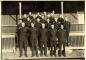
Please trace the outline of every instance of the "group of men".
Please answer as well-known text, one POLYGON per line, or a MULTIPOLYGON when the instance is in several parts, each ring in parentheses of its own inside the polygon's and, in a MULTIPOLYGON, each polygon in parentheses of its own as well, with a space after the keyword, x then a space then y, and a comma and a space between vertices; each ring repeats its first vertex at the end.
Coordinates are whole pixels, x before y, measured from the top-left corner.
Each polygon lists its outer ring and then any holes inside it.
POLYGON ((67 21, 66 16, 65 19, 61 18, 62 17, 57 18, 53 17, 54 13, 48 14, 46 12, 40 13, 39 12, 35 15, 33 15, 30 11, 29 14, 24 14, 22 19, 19 20, 17 27, 18 27, 17 32, 18 39, 19 43, 18 42, 19 46, 20 56, 18 57, 21 57, 23 52, 23 47, 24 49, 25 55, 27 58, 27 53, 28 49, 27 51, 27 46, 30 45, 32 53, 32 56, 30 57, 36 56, 38 57, 39 56, 38 51, 39 49, 40 53, 40 56, 44 56, 42 55, 48 56, 47 53, 47 48, 50 52, 50 56, 54 56, 53 55, 56 57, 57 56, 56 52, 57 48, 59 49, 58 52, 58 56, 61 57, 61 55, 66 56, 65 51, 65 45, 66 47, 69 43, 68 40, 70 29, 70 22, 67 21), (62 49, 63 47, 63 51, 62 49))

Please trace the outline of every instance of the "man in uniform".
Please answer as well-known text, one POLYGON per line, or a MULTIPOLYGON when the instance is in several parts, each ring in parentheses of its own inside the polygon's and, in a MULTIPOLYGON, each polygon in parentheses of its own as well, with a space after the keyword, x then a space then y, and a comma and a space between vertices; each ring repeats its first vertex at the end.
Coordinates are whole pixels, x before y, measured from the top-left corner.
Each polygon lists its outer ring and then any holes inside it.
POLYGON ((30 34, 30 40, 32 48, 32 56, 31 57, 35 56, 35 54, 38 58, 38 43, 37 34, 37 30, 34 26, 34 23, 31 23, 31 30, 30 28, 31 34, 30 32, 31 36, 30 34))
POLYGON ((19 43, 20 35, 20 28, 22 27, 21 23, 22 25, 22 19, 19 19, 18 22, 17 27, 16 38, 15 36, 16 47, 19 47, 19 43))
MULTIPOLYGON (((29 17, 28 16, 26 25, 30 30, 31 26, 31 21, 29 17)), ((28 37, 28 44, 31 48, 30 37, 30 31, 29 29, 27 33, 28 37)))
POLYGON ((38 43, 39 49, 40 47, 40 32, 41 26, 40 19, 38 17, 36 23, 35 21, 35 26, 37 30, 37 33, 38 43))
POLYGON ((29 28, 25 27, 25 23, 23 21, 22 23, 22 27, 18 28, 20 29, 20 40, 19 38, 20 42, 19 40, 20 47, 19 48, 20 52, 20 56, 18 57, 21 57, 23 52, 23 45, 24 47, 25 55, 27 58, 27 43, 28 45, 27 41, 28 43, 27 34, 28 29, 29 28))
POLYGON ((38 11, 36 18, 35 19, 39 18, 40 20, 41 18, 41 16, 39 12, 38 11))
POLYGON ((49 18, 48 18, 46 23, 45 24, 48 31, 48 35, 47 38, 48 40, 47 45, 50 50, 50 36, 49 32, 50 26, 51 25, 50 22, 49 18))
POLYGON ((66 35, 67 41, 66 45, 69 46, 69 42, 68 38, 69 38, 70 26, 70 22, 69 22, 67 17, 65 17, 65 21, 63 22, 64 28, 66 31, 66 35))
POLYGON ((56 51, 57 39, 57 29, 53 26, 55 25, 51 25, 51 29, 49 30, 50 34, 50 47, 51 45, 50 50, 50 55, 53 56, 53 54, 56 58, 56 51))
POLYGON ((58 22, 62 23, 61 24, 65 21, 64 20, 61 16, 58 18, 58 22))
POLYGON ((40 22, 42 23, 46 23, 46 21, 45 16, 41 16, 41 18, 40 22))
POLYGON ((61 29, 58 30, 58 35, 59 37, 58 37, 59 51, 58 52, 59 57, 61 57, 61 53, 65 57, 66 55, 65 55, 65 45, 66 45, 66 30, 64 30, 64 26, 63 25, 61 25, 61 29), (62 48, 63 45, 63 48, 62 48), (63 49, 63 50, 62 50, 63 49))
POLYGON ((47 33, 48 35, 47 30, 45 27, 45 25, 46 24, 42 23, 42 29, 40 30, 41 32, 40 43, 41 47, 40 51, 41 49, 41 54, 40 54, 42 57, 43 53, 43 49, 44 51, 44 55, 47 56, 47 33))
POLYGON ((55 27, 58 31, 58 23, 57 18, 54 18, 55 21, 54 22, 55 27))
POLYGON ((51 12, 49 19, 50 19, 50 23, 53 24, 54 22, 54 18, 52 13, 51 12))
POLYGON ((29 19, 30 17, 31 22, 34 22, 34 17, 32 16, 32 12, 29 12, 28 15, 29 19))
POLYGON ((27 22, 27 16, 28 15, 24 14, 22 20, 25 24, 26 26, 27 22))

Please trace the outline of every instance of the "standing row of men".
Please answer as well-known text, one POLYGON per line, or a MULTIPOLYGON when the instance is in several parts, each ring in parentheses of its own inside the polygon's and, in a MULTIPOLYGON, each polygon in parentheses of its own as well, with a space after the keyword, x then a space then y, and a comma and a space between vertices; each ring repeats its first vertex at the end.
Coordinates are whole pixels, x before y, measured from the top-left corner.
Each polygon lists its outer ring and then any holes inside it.
POLYGON ((59 18, 55 18, 53 17, 53 13, 49 14, 48 15, 45 11, 42 15, 39 13, 37 13, 35 17, 33 16, 31 12, 29 12, 29 15, 24 14, 23 18, 19 20, 17 34, 18 32, 17 36, 18 34, 19 47, 20 53, 20 57, 22 56, 23 46, 24 48, 26 58, 27 56, 27 46, 30 45, 32 52, 32 57, 36 55, 37 57, 39 56, 38 51, 39 49, 40 51, 40 56, 44 56, 43 55, 47 56, 47 46, 50 51, 50 55, 53 56, 54 54, 55 58, 57 56, 56 53, 57 48, 59 48, 58 53, 58 54, 61 58, 61 55, 66 56, 65 53, 65 46, 68 45, 69 41, 68 43, 68 39, 70 30, 70 22, 66 21, 68 19, 64 19, 60 17, 59 18), (62 47, 63 45, 63 49, 62 51, 62 47))

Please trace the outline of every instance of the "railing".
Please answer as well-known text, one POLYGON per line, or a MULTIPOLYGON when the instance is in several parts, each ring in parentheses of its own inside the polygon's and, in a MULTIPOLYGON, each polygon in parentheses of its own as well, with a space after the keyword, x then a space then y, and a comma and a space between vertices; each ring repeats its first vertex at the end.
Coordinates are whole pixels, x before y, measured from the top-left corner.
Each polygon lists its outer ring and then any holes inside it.
MULTIPOLYGON (((75 32, 76 33, 71 32, 70 35, 69 40, 71 48, 72 47, 83 47, 84 45, 84 33, 82 32, 77 32, 79 33, 75 32)), ((5 51, 7 50, 10 51, 10 50, 14 51, 15 49, 15 34, 10 33, 10 35, 5 35, 7 34, 3 35, 2 36, 2 50, 6 50, 5 51)))
MULTIPOLYGON (((2 30, 1 28, 2 34, 2 49, 5 50, 14 50, 15 48, 15 35, 16 29, 16 25, 11 26, 13 25, 2 25, 2 30)), ((72 47, 83 47, 84 45, 84 24, 71 24, 71 27, 70 32, 71 30, 69 40, 71 48, 72 47)))

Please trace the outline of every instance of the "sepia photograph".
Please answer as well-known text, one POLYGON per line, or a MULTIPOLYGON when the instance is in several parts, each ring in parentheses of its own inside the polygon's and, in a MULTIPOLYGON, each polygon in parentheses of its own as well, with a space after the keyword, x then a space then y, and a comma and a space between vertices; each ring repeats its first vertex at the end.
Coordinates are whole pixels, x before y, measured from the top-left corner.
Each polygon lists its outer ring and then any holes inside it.
POLYGON ((85 1, 83 0, 75 0, 77 1, 72 0, 68 1, 64 0, 57 0, 53 1, 49 0, 50 1, 36 0, 37 1, 33 0, 32 1, 26 0, 22 0, 8 1, 2 0, 1 3, 1 59, 4 60, 19 60, 19 59, 23 60, 27 59, 42 60, 85 60, 85 1))

